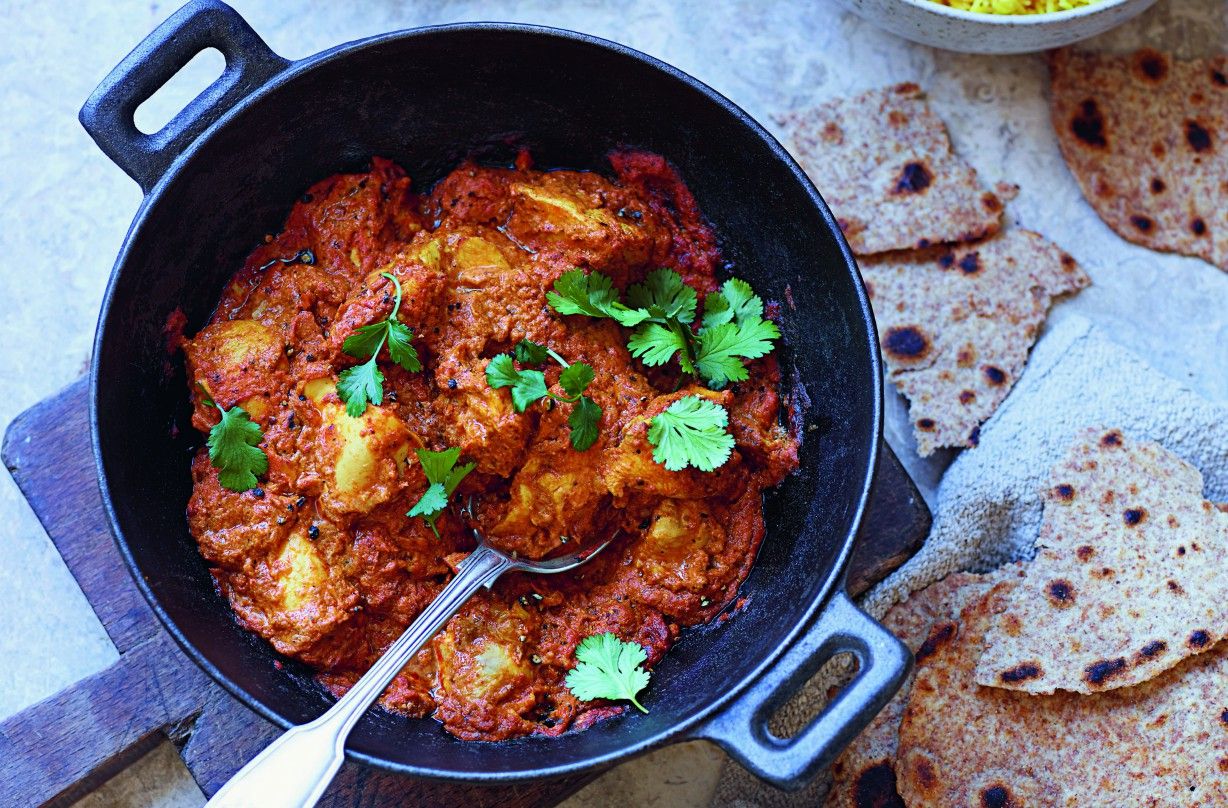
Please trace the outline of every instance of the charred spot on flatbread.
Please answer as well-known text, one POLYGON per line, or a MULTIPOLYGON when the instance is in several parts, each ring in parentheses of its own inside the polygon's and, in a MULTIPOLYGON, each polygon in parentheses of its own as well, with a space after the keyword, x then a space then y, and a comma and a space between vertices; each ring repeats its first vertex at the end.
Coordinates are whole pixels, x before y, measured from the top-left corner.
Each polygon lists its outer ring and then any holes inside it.
POLYGON ((1059 578, 1049 582, 1046 588, 1046 594, 1048 599, 1052 605, 1058 608, 1067 608, 1073 605, 1075 598, 1075 586, 1068 580, 1059 578))
POLYGON ((1199 122, 1195 120, 1187 120, 1185 123, 1185 138, 1190 148, 1197 153, 1203 153, 1211 151, 1213 147, 1213 141, 1212 136, 1209 130, 1199 122))
POLYGON ((1153 49, 1145 48, 1135 53, 1134 63, 1140 75, 1146 80, 1156 82, 1162 81, 1168 73, 1168 60, 1165 55, 1153 49))
POLYGON ((1011 684, 1025 681, 1036 678, 1043 675, 1043 670, 1038 664, 1031 662, 1025 662, 1017 665, 1012 668, 1001 672, 1000 677, 1001 681, 1011 684))
POLYGON ((1089 98, 1084 100, 1080 105, 1070 121, 1070 130, 1078 140, 1091 147, 1104 150, 1108 145, 1104 118, 1095 101, 1089 98))
POLYGON ((974 251, 966 254, 960 259, 958 265, 960 270, 966 274, 975 274, 981 270, 981 266, 978 252, 974 251))
POLYGON ((890 327, 884 336, 883 345, 888 354, 899 361, 912 362, 922 360, 930 351, 930 341, 919 327, 914 325, 890 327))
POLYGON ((895 185, 895 193, 899 194, 910 193, 921 193, 930 187, 933 181, 933 174, 925 164, 919 161, 912 161, 905 164, 895 185))
POLYGON ((890 761, 883 761, 866 768, 857 777, 854 784, 854 805, 858 808, 906 808, 897 791, 895 769, 890 761))

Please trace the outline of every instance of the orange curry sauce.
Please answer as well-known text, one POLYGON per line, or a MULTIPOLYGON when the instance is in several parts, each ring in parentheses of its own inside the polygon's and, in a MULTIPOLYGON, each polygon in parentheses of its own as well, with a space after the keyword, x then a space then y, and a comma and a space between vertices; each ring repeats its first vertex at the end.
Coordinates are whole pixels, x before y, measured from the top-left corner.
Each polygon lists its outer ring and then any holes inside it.
MULTIPOLYGON (((532 170, 527 153, 511 169, 462 164, 426 195, 414 194, 404 170, 378 157, 369 173, 336 175, 313 185, 292 210, 281 233, 257 248, 227 286, 208 326, 184 344, 197 428, 205 433, 219 419, 197 383, 223 408, 242 405, 263 429, 270 468, 259 488, 240 493, 223 489, 203 447, 195 457, 188 520, 203 556, 242 625, 268 639, 278 651, 309 664, 333 693, 344 693, 440 590, 473 542, 454 507, 438 519, 438 539, 422 519, 405 516, 428 486, 413 449, 461 447, 461 462, 477 462, 451 501, 474 499, 478 526, 495 546, 535 557, 600 541, 621 529, 615 543, 585 567, 558 576, 509 575, 473 598, 397 677, 380 702, 386 709, 412 716, 433 715, 461 739, 496 740, 532 733, 554 735, 627 708, 619 703, 578 701, 563 683, 581 639, 607 631, 645 647, 649 666, 659 661, 684 627, 708 622, 733 600, 764 535, 761 494, 797 466, 797 443, 779 423, 778 370, 773 355, 750 363, 750 379, 717 394, 678 380, 675 363, 650 371, 628 355, 627 330, 608 319, 558 315, 544 296, 560 275, 576 267, 607 273, 622 290, 659 266, 676 269, 702 296, 718 286, 719 251, 689 191, 666 161, 652 153, 613 153, 613 179, 586 172, 532 170), (526 338, 549 346, 569 361, 592 364, 597 376, 587 392, 603 409, 598 442, 583 453, 570 447, 566 407, 539 402, 524 413, 514 412, 508 389, 489 388, 484 374, 489 359, 526 338), (391 312, 393 286, 380 272, 394 272, 405 290, 399 319, 412 329, 424 370, 410 374, 381 356, 384 402, 351 419, 334 391, 338 372, 358 362, 341 351, 344 338, 391 312), (653 461, 647 422, 672 402, 692 392, 707 395, 727 407, 736 446, 729 462, 714 472, 670 471, 653 461)), ((559 366, 547 364, 547 383, 557 383, 559 366)))

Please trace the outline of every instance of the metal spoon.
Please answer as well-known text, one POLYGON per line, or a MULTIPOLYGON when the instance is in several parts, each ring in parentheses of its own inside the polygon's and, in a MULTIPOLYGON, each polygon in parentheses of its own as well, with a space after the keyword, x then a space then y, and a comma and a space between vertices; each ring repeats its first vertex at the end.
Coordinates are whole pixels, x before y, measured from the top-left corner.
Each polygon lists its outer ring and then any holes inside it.
POLYGON ((317 720, 288 730, 234 775, 207 803, 208 808, 309 808, 315 805, 344 761, 344 742, 357 721, 414 655, 482 586, 490 587, 504 572, 513 571, 552 574, 574 569, 601 552, 611 541, 592 549, 551 560, 532 562, 510 557, 487 545, 480 534, 474 530, 479 545, 458 567, 457 574, 355 685, 317 720))

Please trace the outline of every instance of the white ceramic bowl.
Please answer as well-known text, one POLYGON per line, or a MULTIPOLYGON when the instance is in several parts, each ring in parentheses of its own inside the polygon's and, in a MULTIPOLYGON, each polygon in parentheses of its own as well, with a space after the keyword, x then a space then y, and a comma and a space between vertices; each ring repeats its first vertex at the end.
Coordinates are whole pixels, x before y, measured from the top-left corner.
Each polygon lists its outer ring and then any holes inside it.
POLYGON ((1139 14, 1154 4, 1157 0, 1105 0, 1072 10, 1045 14, 1008 16, 961 11, 926 0, 837 0, 843 5, 873 24, 907 39, 947 50, 987 54, 1027 53, 1059 47, 1100 34, 1139 14))

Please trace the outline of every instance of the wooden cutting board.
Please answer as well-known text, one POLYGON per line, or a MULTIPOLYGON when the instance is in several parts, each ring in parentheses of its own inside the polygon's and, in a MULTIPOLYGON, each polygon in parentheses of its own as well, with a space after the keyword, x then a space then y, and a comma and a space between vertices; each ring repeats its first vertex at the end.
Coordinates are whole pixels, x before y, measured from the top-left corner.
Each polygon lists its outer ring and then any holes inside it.
MULTIPOLYGON (((191 662, 164 630, 130 578, 107 527, 98 490, 88 428, 87 381, 83 379, 18 416, 6 432, 2 454, 5 463, 69 568, 117 649, 120 658, 113 665, 0 722, 0 805, 65 805, 84 795, 149 750, 165 736, 173 742, 204 794, 210 795, 281 731, 233 698, 191 662)), ((391 775, 357 763, 346 763, 319 805, 339 808, 408 805, 460 805, 464 808, 554 806, 595 777, 597 773, 556 780, 495 787, 458 785, 391 775)), ((865 523, 849 576, 849 592, 858 593, 896 568, 918 548, 929 530, 929 513, 896 460, 888 450, 876 486, 876 507, 865 523)))

